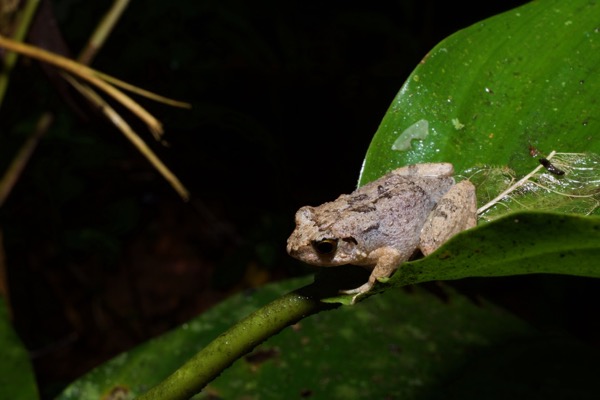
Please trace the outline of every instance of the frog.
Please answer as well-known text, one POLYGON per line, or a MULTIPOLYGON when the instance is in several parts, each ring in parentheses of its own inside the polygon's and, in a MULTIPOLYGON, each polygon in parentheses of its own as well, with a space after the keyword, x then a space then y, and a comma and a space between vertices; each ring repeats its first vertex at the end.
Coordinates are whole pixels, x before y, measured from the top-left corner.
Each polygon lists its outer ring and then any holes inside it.
POLYGON ((287 241, 287 251, 289 255, 308 264, 321 267, 331 267, 349 264, 360 266, 371 271, 368 281, 357 288, 340 291, 353 296, 352 303, 371 290, 377 281, 388 278, 405 262, 420 253, 425 256, 429 255, 458 233, 477 226, 477 204, 475 187, 469 180, 463 180, 457 183, 454 178, 454 166, 450 163, 423 163, 400 167, 365 185, 348 194, 342 194, 335 200, 316 206, 302 206, 295 214, 295 228, 287 241))

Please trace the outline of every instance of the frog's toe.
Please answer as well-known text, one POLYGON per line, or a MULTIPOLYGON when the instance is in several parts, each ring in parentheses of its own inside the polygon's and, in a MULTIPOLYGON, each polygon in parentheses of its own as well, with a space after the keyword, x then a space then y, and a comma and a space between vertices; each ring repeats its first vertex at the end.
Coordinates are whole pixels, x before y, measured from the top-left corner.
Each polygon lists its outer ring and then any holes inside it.
POLYGON ((352 298, 351 304, 355 304, 357 298, 363 294, 369 292, 372 288, 374 284, 374 283, 369 281, 364 284, 354 289, 345 290, 341 290, 340 293, 345 294, 354 295, 352 298))

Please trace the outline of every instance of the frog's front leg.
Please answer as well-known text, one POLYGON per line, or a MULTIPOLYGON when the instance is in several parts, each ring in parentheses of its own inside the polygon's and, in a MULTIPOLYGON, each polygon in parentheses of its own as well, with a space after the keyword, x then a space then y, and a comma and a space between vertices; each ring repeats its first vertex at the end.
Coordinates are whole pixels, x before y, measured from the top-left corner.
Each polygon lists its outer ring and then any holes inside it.
POLYGON ((434 210, 430 213, 426 222, 421 231, 419 248, 424 255, 428 255, 437 249, 453 236, 465 230, 476 226, 477 222, 477 213, 476 194, 474 185, 470 182, 465 180, 453 186, 438 202, 434 210))
POLYGON ((358 296, 369 291, 374 285, 378 278, 389 277, 396 270, 403 259, 401 253, 396 249, 392 247, 383 247, 373 251, 369 255, 369 259, 376 260, 376 263, 367 282, 359 287, 354 289, 344 290, 340 293, 348 294, 352 294, 356 295, 352 299, 353 304, 358 296))

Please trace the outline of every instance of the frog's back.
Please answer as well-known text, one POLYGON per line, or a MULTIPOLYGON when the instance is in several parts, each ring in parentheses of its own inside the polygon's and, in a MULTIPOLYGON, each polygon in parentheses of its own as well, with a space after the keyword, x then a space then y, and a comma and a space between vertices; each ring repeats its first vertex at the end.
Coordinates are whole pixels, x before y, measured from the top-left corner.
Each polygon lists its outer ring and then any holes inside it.
POLYGON ((389 174, 364 186, 348 196, 346 214, 347 218, 337 221, 337 230, 350 232, 354 235, 360 237, 365 250, 373 250, 383 246, 393 246, 403 253, 409 253, 406 258, 410 256, 418 245, 420 232, 428 216, 439 200, 454 184, 454 179, 450 177, 411 177, 389 174), (360 225, 355 223, 361 221, 360 225))

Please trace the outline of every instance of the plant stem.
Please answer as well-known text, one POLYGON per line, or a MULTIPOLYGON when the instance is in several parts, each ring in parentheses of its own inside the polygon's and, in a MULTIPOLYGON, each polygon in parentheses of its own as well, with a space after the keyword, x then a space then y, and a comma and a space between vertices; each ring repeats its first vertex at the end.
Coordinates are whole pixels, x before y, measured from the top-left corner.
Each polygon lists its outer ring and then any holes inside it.
POLYGON ((234 362, 259 344, 283 329, 310 315, 339 306, 339 304, 329 304, 321 302, 316 289, 316 283, 289 293, 261 308, 232 327, 214 340, 176 371, 156 386, 136 399, 141 400, 181 400, 188 399, 198 392, 234 362))
POLYGON ((46 111, 38 120, 36 127, 29 138, 24 143, 12 161, 4 175, 0 181, 0 208, 1 208, 31 157, 41 138, 48 130, 53 120, 53 115, 46 111))
POLYGON ((111 8, 105 15, 88 41, 86 45, 79 55, 77 60, 83 64, 89 65, 112 31, 112 30, 122 15, 130 0, 115 0, 111 8))
MULTIPOLYGON (((13 37, 15 41, 23 41, 28 31, 40 1, 41 0, 28 0, 20 13, 20 21, 13 37)), ((18 53, 14 52, 7 52, 4 58, 3 63, 4 67, 2 71, 0 71, 0 108, 7 89, 9 81, 10 73, 18 58, 18 53)))

